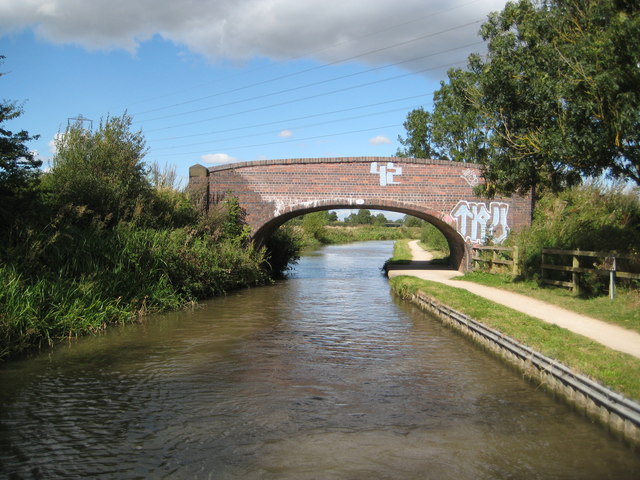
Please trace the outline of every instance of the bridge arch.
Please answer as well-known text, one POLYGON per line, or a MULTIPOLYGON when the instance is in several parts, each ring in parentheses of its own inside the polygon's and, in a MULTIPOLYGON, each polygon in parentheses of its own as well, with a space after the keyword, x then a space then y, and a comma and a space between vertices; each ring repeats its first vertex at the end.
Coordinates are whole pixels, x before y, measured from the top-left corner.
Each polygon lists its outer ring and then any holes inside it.
MULTIPOLYGON (((396 212, 416 217, 431 223, 445 236, 449 246, 451 266, 458 268, 467 261, 468 248, 465 241, 452 226, 438 218, 437 213, 424 208, 411 208, 392 200, 383 200, 376 203, 358 205, 357 208, 390 211, 396 212)), ((267 222, 254 232, 253 237, 257 243, 262 243, 278 228, 289 220, 298 216, 314 212, 341 209, 354 209, 354 205, 344 201, 326 200, 315 202, 313 206, 304 204, 300 205, 289 205, 281 215, 267 222)))
POLYGON ((235 195, 246 212, 254 240, 260 242, 265 239, 279 226, 291 218, 314 211, 346 208, 364 208, 394 211, 415 216, 431 223, 443 233, 450 246, 452 263, 455 268, 466 270, 469 266, 469 247, 473 244, 482 243, 489 237, 499 241, 505 239, 510 230, 517 230, 531 223, 531 196, 488 199, 476 197, 474 189, 482 180, 479 165, 438 160, 390 157, 344 157, 329 158, 269 160, 237 163, 207 168, 197 164, 190 168, 189 189, 207 205, 218 202, 228 193, 235 195))

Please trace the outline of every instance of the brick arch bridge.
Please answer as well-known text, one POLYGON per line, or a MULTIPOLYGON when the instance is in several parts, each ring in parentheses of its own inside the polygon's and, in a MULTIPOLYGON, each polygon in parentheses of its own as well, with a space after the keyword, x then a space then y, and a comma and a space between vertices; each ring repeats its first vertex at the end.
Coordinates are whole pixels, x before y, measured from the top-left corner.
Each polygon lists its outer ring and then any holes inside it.
POLYGON ((205 201, 207 206, 220 200, 228 193, 234 194, 247 213, 247 219, 255 241, 261 242, 286 221, 299 215, 320 210, 365 208, 394 211, 419 217, 431 223, 443 233, 449 244, 452 266, 465 271, 469 266, 469 248, 471 244, 482 243, 489 237, 499 244, 511 230, 517 230, 531 223, 532 205, 531 196, 487 199, 479 198, 473 194, 473 187, 482 182, 479 165, 427 159, 377 157, 349 157, 301 159, 269 160, 238 163, 208 168, 196 164, 190 168, 189 189, 205 201))

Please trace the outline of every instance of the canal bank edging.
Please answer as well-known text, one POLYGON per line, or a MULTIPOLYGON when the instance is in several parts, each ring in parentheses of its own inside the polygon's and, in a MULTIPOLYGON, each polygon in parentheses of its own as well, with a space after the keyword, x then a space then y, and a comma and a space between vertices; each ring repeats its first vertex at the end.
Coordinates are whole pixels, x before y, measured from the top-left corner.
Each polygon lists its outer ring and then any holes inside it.
POLYGON ((417 292, 408 298, 421 308, 432 312, 447 324, 495 353, 522 372, 526 377, 538 381, 543 387, 565 399, 568 403, 631 443, 637 448, 640 447, 640 404, 629 399, 573 371, 564 365, 539 353, 507 336, 437 301, 421 292, 417 292))

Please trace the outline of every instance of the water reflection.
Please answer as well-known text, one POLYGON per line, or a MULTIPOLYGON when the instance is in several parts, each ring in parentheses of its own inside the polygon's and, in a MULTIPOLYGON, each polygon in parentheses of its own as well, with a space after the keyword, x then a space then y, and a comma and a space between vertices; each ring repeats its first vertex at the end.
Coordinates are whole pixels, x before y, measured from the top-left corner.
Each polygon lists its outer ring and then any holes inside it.
POLYGON ((454 479, 533 478, 635 478, 640 468, 640 459, 623 445, 526 382, 496 360, 404 302, 393 298, 378 268, 391 253, 390 241, 330 247, 304 259, 289 280, 267 287, 238 292, 208 302, 196 310, 157 317, 142 325, 112 331, 104 336, 83 340, 49 355, 7 365, 0 372, 0 472, 18 478, 255 478, 292 479, 449 478, 454 479))

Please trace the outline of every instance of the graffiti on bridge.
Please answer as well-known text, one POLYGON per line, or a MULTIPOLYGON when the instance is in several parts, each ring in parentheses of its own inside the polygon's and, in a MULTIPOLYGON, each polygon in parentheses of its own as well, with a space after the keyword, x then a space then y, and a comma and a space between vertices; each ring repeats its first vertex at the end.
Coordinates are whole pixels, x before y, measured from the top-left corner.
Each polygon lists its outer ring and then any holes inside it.
POLYGON ((396 167, 393 162, 387 162, 386 165, 380 164, 382 165, 378 166, 378 162, 372 162, 370 168, 370 173, 379 175, 380 179, 380 186, 385 186, 393 184, 401 184, 397 181, 394 181, 394 176, 402 176, 402 167, 396 167))
POLYGON ((506 239, 510 229, 508 225, 508 214, 509 204, 502 202, 491 202, 487 208, 486 203, 460 200, 456 206, 451 212, 451 217, 456 223, 456 228, 459 234, 467 241, 474 243, 484 243, 489 236, 494 242, 499 244, 506 239))

